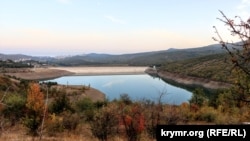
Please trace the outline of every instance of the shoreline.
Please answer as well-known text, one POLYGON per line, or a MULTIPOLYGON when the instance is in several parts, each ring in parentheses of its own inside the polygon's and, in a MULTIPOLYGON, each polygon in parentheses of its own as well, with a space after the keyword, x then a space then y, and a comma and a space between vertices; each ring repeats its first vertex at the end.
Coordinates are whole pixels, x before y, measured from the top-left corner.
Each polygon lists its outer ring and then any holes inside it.
POLYGON ((74 99, 75 97, 78 98, 74 100, 80 99, 86 97, 90 98, 93 102, 102 101, 104 101, 106 98, 106 94, 95 88, 82 85, 61 85, 59 84, 55 86, 51 86, 54 88, 60 90, 60 89, 62 90, 64 89, 66 94, 68 94, 69 98, 74 99), (83 87, 87 88, 85 89, 83 93, 82 90, 83 87), (76 94, 73 93, 75 92, 76 94))
POLYGON ((125 67, 123 66, 119 67, 106 67, 100 66, 102 67, 59 67, 39 68, 35 68, 29 69, 27 67, 27 71, 25 72, 16 70, 16 72, 8 73, 4 73, 2 74, 6 75, 27 80, 45 80, 57 78, 65 76, 84 76, 103 75, 125 75, 142 74, 146 74, 145 71, 148 68, 146 67, 127 66, 125 67))
POLYGON ((211 80, 203 78, 188 76, 175 73, 168 72, 164 71, 159 71, 149 68, 146 71, 144 71, 150 75, 157 76, 163 79, 165 79, 173 81, 180 84, 189 85, 196 85, 204 87, 204 88, 213 89, 228 88, 232 86, 232 85, 227 83, 216 81, 211 80))
POLYGON ((101 66, 90 67, 88 66, 83 66, 79 67, 54 67, 42 68, 38 68, 26 69, 29 71, 25 72, 5 73, 3 74, 11 76, 18 78, 29 80, 45 80, 57 78, 65 76, 84 76, 105 75, 130 75, 145 74, 154 75, 159 77, 163 79, 168 79, 174 81, 174 82, 186 85, 199 85, 206 88, 213 89, 225 88, 229 88, 231 85, 227 83, 210 80, 208 79, 189 76, 163 71, 158 71, 154 69, 148 67, 134 66, 101 66))
POLYGON ((149 67, 141 67, 131 66, 126 67, 122 66, 119 67, 115 66, 110 66, 105 67, 101 66, 102 67, 95 66, 97 67, 51 67, 47 69, 51 69, 62 70, 70 72, 74 75, 77 76, 81 76, 102 75, 123 75, 140 74, 145 74, 145 70, 149 67))

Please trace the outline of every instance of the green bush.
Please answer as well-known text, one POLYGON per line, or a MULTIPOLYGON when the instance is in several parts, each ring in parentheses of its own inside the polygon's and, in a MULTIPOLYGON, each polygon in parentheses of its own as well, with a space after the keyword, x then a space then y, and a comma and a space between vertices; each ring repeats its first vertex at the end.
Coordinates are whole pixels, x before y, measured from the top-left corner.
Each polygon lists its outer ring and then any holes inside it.
POLYGON ((87 110, 93 109, 94 108, 94 104, 90 98, 85 98, 78 100, 76 103, 76 107, 78 112, 83 112, 87 110))
POLYGON ((38 128, 40 127, 42 120, 42 118, 38 116, 36 116, 33 114, 29 115, 28 115, 24 118, 23 123, 29 130, 29 134, 33 136, 37 136, 38 134, 38 128))
POLYGON ((82 113, 87 121, 92 120, 94 115, 95 106, 91 99, 87 98, 82 98, 84 99, 81 99, 75 103, 76 110, 78 113, 82 113))
POLYGON ((133 102, 129 96, 128 94, 121 94, 120 97, 120 101, 127 105, 129 105, 133 103, 133 102))
POLYGON ((10 94, 12 95, 8 95, 4 101, 4 103, 8 106, 5 106, 4 110, 3 108, 3 113, 4 117, 9 119, 10 120, 12 125, 15 125, 16 122, 21 121, 19 120, 25 116, 24 112, 25 108, 26 98, 23 97, 23 96, 16 94, 10 94))
POLYGON ((98 109, 103 107, 106 106, 107 106, 108 102, 107 100, 103 101, 97 101, 94 103, 94 107, 98 109))
POLYGON ((207 99, 207 98, 203 90, 204 89, 198 88, 196 88, 193 92, 193 94, 190 100, 189 101, 190 103, 200 106, 202 106, 207 99))
POLYGON ((59 96, 55 98, 49 106, 49 112, 52 113, 60 114, 61 113, 64 111, 68 111, 67 110, 72 112, 74 111, 72 107, 71 106, 69 98, 65 95, 67 94, 60 94, 62 95, 57 95, 59 96))

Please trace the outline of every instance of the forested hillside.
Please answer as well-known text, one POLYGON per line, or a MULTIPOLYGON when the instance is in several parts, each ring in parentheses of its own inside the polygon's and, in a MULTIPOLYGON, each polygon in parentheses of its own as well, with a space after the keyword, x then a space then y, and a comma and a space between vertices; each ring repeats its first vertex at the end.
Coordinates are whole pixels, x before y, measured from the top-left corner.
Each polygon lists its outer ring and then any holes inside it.
POLYGON ((162 64, 166 62, 171 62, 193 58, 204 56, 208 55, 221 53, 225 52, 221 47, 220 45, 216 44, 212 45, 201 47, 186 49, 175 49, 171 48, 167 50, 140 53, 128 54, 115 55, 107 54, 96 54, 94 53, 90 54, 73 56, 59 59, 53 61, 54 64, 57 64, 65 66, 70 66, 91 65, 122 65, 143 66, 147 66, 151 65, 162 64))
POLYGON ((229 82, 231 83, 233 80, 233 75, 231 72, 233 66, 230 61, 231 61, 228 55, 229 54, 221 53, 223 54, 218 54, 210 55, 202 57, 194 58, 191 59, 178 61, 165 63, 161 68, 161 70, 177 73, 183 74, 185 75, 198 77, 205 78, 218 81, 229 82))
POLYGON ((94 53, 79 55, 60 57, 45 57, 47 56, 41 57, 31 56, 19 54, 0 54, 0 60, 9 60, 23 62, 32 60, 51 65, 68 66, 84 66, 88 65, 88 66, 92 65, 97 66, 95 65, 101 66, 99 65, 107 66, 118 65, 141 66, 146 66, 163 64, 167 62, 172 62, 176 61, 189 59, 215 54, 223 53, 226 50, 221 49, 221 45, 216 44, 200 47, 184 49, 179 49, 171 48, 167 50, 147 52, 124 54, 115 55, 113 54, 98 54, 94 53))

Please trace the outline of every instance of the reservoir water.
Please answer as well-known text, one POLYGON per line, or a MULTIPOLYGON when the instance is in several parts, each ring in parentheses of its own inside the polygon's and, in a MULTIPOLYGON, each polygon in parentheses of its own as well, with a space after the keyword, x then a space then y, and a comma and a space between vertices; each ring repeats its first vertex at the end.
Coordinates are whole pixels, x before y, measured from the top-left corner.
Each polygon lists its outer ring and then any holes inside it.
POLYGON ((106 97, 110 100, 119 99, 121 94, 127 94, 133 100, 137 100, 148 99, 156 102, 159 98, 163 92, 162 102, 165 103, 178 105, 184 102, 188 102, 191 97, 192 93, 186 90, 169 84, 165 82, 159 78, 150 76, 146 74, 141 74, 139 75, 108 75, 86 76, 66 76, 54 79, 47 81, 56 82, 59 84, 70 85, 83 85, 90 86, 97 89, 106 94, 106 97))

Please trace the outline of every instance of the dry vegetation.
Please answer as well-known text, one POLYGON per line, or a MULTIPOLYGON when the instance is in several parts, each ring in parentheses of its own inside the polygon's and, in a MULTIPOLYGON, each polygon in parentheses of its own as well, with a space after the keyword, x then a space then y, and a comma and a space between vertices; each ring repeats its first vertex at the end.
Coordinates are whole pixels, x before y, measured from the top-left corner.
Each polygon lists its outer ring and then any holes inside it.
POLYGON ((0 141, 5 140, 21 141, 36 140, 52 141, 75 140, 79 141, 84 140, 108 140, 123 141, 128 140, 133 141, 137 140, 150 141, 156 140, 155 135, 155 131, 157 124, 175 125, 190 124, 240 124, 250 120, 249 106, 244 104, 237 106, 237 101, 230 99, 228 96, 229 91, 224 91, 218 92, 218 97, 214 99, 208 99, 205 95, 202 89, 198 89, 193 92, 193 96, 189 103, 184 103, 180 105, 170 105, 162 103, 160 96, 158 102, 154 102, 149 100, 133 101, 126 95, 121 95, 120 99, 112 101, 105 100, 102 96, 97 99, 93 99, 89 96, 95 94, 88 92, 91 88, 87 86, 64 86, 53 84, 41 84, 38 88, 35 82, 26 83, 22 82, 17 83, 6 77, 1 78, 16 88, 7 90, 4 86, 1 90, 1 102, 0 107, 1 117, 1 128, 0 141), (47 86, 48 86, 48 96, 49 102, 47 106, 42 104, 46 101, 47 86), (43 97, 34 99, 34 95, 40 95, 43 94, 43 97), (36 115, 36 124, 30 123, 36 115), (38 108, 36 107, 46 107, 46 114, 43 114, 44 108, 38 108), (44 126, 41 125, 44 118, 44 126))

